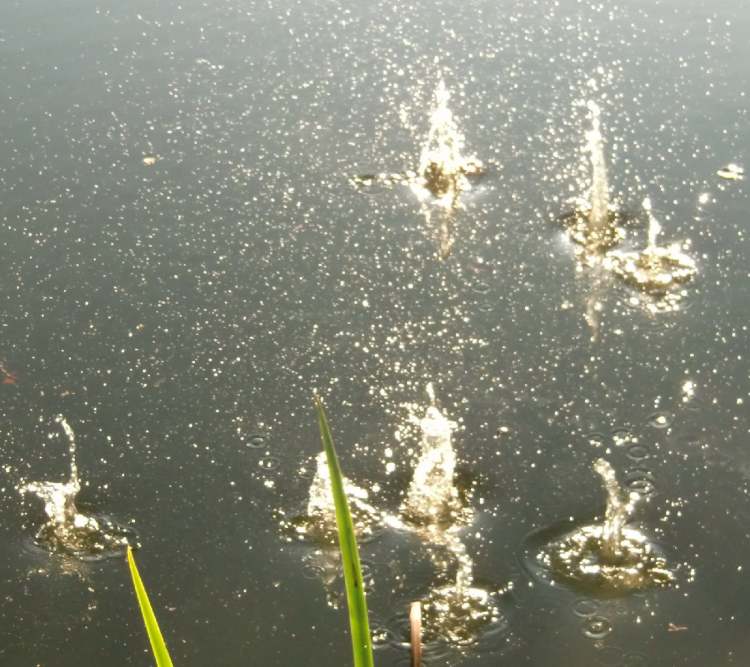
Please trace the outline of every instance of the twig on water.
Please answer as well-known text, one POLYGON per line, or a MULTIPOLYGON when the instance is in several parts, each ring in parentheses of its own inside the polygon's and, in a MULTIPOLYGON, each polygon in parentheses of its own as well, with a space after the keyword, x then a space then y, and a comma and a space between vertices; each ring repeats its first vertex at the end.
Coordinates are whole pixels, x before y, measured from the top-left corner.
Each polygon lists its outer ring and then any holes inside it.
POLYGON ((421 667, 422 661, 422 629, 421 604, 419 601, 411 602, 409 616, 411 636, 411 667, 421 667))

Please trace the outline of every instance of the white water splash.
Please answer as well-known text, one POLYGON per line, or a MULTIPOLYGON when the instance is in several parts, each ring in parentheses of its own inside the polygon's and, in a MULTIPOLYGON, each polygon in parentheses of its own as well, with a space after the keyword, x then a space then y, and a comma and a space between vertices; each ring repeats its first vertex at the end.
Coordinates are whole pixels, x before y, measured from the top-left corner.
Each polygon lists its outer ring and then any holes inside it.
POLYGON ((407 493, 407 497, 402 509, 405 516, 411 521, 421 524, 434 524, 450 520, 460 508, 458 493, 454 480, 456 457, 452 444, 452 432, 457 424, 447 419, 434 404, 434 393, 428 384, 428 393, 433 404, 428 407, 424 416, 419 423, 421 431, 421 452, 407 493))
POLYGON ((602 134, 600 128, 600 108, 595 102, 589 101, 587 106, 591 115, 591 130, 586 134, 588 151, 590 155, 591 165, 591 177, 589 222, 592 230, 598 232, 607 228, 610 224, 609 199, 609 189, 602 134))
POLYGON ((588 524, 569 532, 547 544, 537 553, 537 560, 552 576, 597 592, 618 593, 669 585, 674 579, 674 575, 667 567, 666 559, 639 529, 629 525, 635 508, 641 497, 633 492, 626 494, 617 481, 614 469, 605 459, 598 459, 594 464, 594 469, 601 477, 607 496, 605 515, 601 523, 588 524))
POLYGON ((81 512, 76 505, 76 498, 81 489, 76 456, 76 442, 73 430, 63 416, 59 415, 56 420, 63 430, 68 440, 70 475, 67 482, 51 482, 47 481, 31 482, 19 486, 18 491, 23 494, 30 493, 42 500, 47 520, 41 527, 36 536, 38 542, 53 551, 58 551, 85 558, 101 556, 114 551, 119 551, 128 545, 127 533, 108 520, 101 520, 81 512))
POLYGON ((421 200, 426 191, 436 198, 438 204, 448 207, 453 207, 461 191, 471 189, 466 176, 479 174, 483 168, 481 162, 474 158, 468 158, 463 155, 464 147, 464 138, 457 125, 449 106, 450 94, 443 80, 439 80, 435 95, 435 104, 430 116, 430 126, 427 139, 421 153, 418 171, 418 178, 413 185, 421 200))

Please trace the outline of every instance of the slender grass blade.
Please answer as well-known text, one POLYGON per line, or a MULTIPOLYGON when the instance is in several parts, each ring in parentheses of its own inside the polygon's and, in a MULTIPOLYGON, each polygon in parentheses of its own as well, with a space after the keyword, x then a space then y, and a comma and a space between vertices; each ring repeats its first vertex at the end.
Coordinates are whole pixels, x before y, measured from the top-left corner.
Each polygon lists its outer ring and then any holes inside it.
POLYGON ((134 588, 147 632, 157 667, 174 667, 170 657, 148 597, 147 593, 140 576, 133 556, 131 547, 127 548, 127 557, 134 588))
POLYGON ((345 492, 343 478, 326 415, 320 398, 316 396, 314 400, 321 437, 330 473, 332 493, 334 499, 341 555, 345 581, 351 633, 354 667, 374 667, 371 637, 370 633, 367 606, 357 544, 351 515, 345 492))

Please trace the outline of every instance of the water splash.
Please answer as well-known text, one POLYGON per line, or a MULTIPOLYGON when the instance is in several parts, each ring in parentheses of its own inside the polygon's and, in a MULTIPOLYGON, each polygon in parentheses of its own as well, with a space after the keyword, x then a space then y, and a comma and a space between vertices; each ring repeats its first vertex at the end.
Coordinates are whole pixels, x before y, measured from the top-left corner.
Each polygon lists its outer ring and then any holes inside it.
POLYGON ((423 638, 426 644, 437 642, 447 642, 453 645, 463 647, 474 644, 491 627, 497 627, 507 622, 499 606, 499 596, 511 588, 493 591, 477 586, 474 581, 473 570, 473 561, 455 529, 442 530, 434 526, 418 532, 427 545, 430 557, 435 567, 437 580, 446 582, 432 587, 422 600, 423 620, 423 638))
POLYGON ((674 579, 673 573, 667 568, 666 559, 658 549, 644 534, 634 527, 628 525, 641 496, 635 492, 625 493, 617 480, 612 466, 605 459, 598 459, 594 464, 594 469, 601 477, 607 496, 606 510, 602 522, 585 525, 543 545, 536 556, 537 564, 552 577, 552 581, 560 580, 592 593, 604 595, 620 594, 636 590, 669 585, 674 579))
POLYGON ((678 310, 682 295, 675 289, 690 281, 697 273, 696 262, 684 251, 689 247, 689 243, 674 243, 667 246, 659 246, 657 240, 662 228, 653 215, 650 200, 646 199, 643 205, 649 220, 647 245, 644 249, 634 252, 611 251, 605 258, 605 266, 626 283, 651 296, 656 297, 650 308, 653 312, 678 310))
POLYGON ((379 185, 391 186, 398 184, 407 185, 417 197, 427 228, 437 241, 439 258, 445 259, 450 255, 456 239, 454 213, 461 208, 459 199, 462 192, 471 190, 471 179, 483 173, 484 167, 481 161, 474 157, 465 157, 464 152, 464 138, 449 107, 450 93, 442 77, 437 84, 434 99, 434 105, 430 114, 430 125, 427 137, 421 151, 417 169, 399 173, 366 174, 350 179, 356 187, 369 188, 379 185))
POLYGON ((588 256, 592 257, 617 244, 624 238, 624 232, 617 224, 619 215, 611 204, 603 135, 601 131, 600 108, 593 100, 586 103, 591 122, 591 129, 586 132, 586 151, 589 156, 591 177, 588 198, 575 200, 575 209, 562 217, 568 228, 571 239, 583 247, 588 256))
POLYGON ((452 432, 456 426, 455 422, 448 420, 436 407, 433 387, 430 383, 426 389, 432 403, 427 409, 424 416, 419 422, 421 433, 421 452, 401 511, 408 521, 418 525, 442 524, 454 521, 460 513, 462 508, 457 487, 454 482, 456 455, 452 445, 452 432))
POLYGON ((91 559, 119 555, 130 542, 133 536, 131 531, 120 526, 105 517, 88 515, 80 511, 76 504, 76 499, 81 489, 76 457, 76 444, 74 432, 62 415, 56 418, 67 438, 70 464, 70 476, 67 482, 50 482, 46 481, 25 483, 17 488, 21 494, 29 493, 33 494, 43 501, 47 520, 36 534, 36 542, 50 551, 68 554, 83 559, 91 559))
POLYGON ((591 115, 592 128, 586 135, 588 150, 591 161, 591 180, 589 221, 591 230, 600 235, 610 224, 609 201, 609 189, 602 134, 600 128, 600 108, 595 102, 589 101, 587 105, 591 115))
POLYGON ((450 94, 443 79, 439 80, 435 94, 435 104, 430 117, 430 127, 427 139, 421 153, 418 171, 418 177, 412 185, 416 188, 421 188, 422 192, 417 192, 418 196, 427 190, 442 206, 453 207, 456 203, 458 196, 462 191, 470 189, 470 184, 466 177, 479 174, 482 169, 482 163, 475 158, 468 158, 463 155, 464 147, 464 138, 457 125, 449 106, 450 94))
POLYGON ((475 643, 487 628, 499 624, 502 618, 497 599, 498 593, 476 586, 473 577, 473 561, 459 535, 472 519, 473 511, 468 502, 464 502, 455 481, 456 457, 452 442, 452 434, 457 425, 437 408, 433 384, 429 383, 426 390, 431 404, 418 424, 421 432, 421 451, 402 509, 405 525, 417 534, 424 543, 436 570, 436 578, 440 583, 432 587, 422 601, 424 638, 425 642, 444 641, 460 647, 475 643))
MULTIPOLYGON (((291 524, 298 538, 326 544, 336 544, 338 539, 335 504, 331 488, 330 475, 325 452, 321 452, 315 458, 316 470, 310 486, 308 500, 305 514, 292 520, 291 524)), ((384 515, 369 502, 369 492, 344 477, 344 486, 358 540, 370 538, 385 522, 384 515)))

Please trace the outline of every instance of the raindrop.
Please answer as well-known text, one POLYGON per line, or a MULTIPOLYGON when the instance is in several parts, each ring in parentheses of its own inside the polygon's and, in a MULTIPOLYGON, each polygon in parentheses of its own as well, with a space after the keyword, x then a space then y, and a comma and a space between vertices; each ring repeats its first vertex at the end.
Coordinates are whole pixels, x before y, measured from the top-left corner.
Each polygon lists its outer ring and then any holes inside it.
POLYGON ((633 436, 631 432, 626 429, 616 429, 611 432, 611 436, 614 444, 617 446, 623 446, 633 441, 633 436))
POLYGON ((651 452, 648 446, 639 444, 635 444, 628 448, 627 452, 627 456, 630 460, 635 461, 642 461, 651 457, 651 452))
POLYGON ((599 603, 594 600, 586 598, 580 598, 573 603, 572 608, 574 614, 581 617, 588 617, 593 615, 599 610, 599 603))
POLYGON ((599 432, 592 432, 584 435, 584 440, 590 445, 596 448, 602 448, 605 444, 606 438, 604 434, 599 432))
POLYGON ((671 413, 664 411, 660 411, 651 415, 648 420, 649 425, 654 428, 663 429, 668 428, 672 424, 674 417, 671 413))
POLYGON ((277 457, 268 456, 263 458, 258 461, 258 465, 262 468, 266 470, 273 470, 279 467, 280 461, 277 457))
POLYGON ((259 449, 263 448, 266 444, 267 437, 261 434, 253 434, 247 439, 246 446, 253 449, 259 449))
POLYGON ((583 632, 585 636, 594 639, 602 639, 611 633, 612 629, 612 626, 609 620, 604 617, 596 616, 587 620, 583 627, 583 632))
POLYGON ((629 490, 637 493, 642 496, 653 494, 655 490, 655 485, 652 472, 646 468, 633 468, 626 473, 625 484, 629 490))
POLYGON ((484 281, 479 281, 473 284, 472 289, 476 294, 484 295, 490 292, 491 286, 490 284, 484 281))

